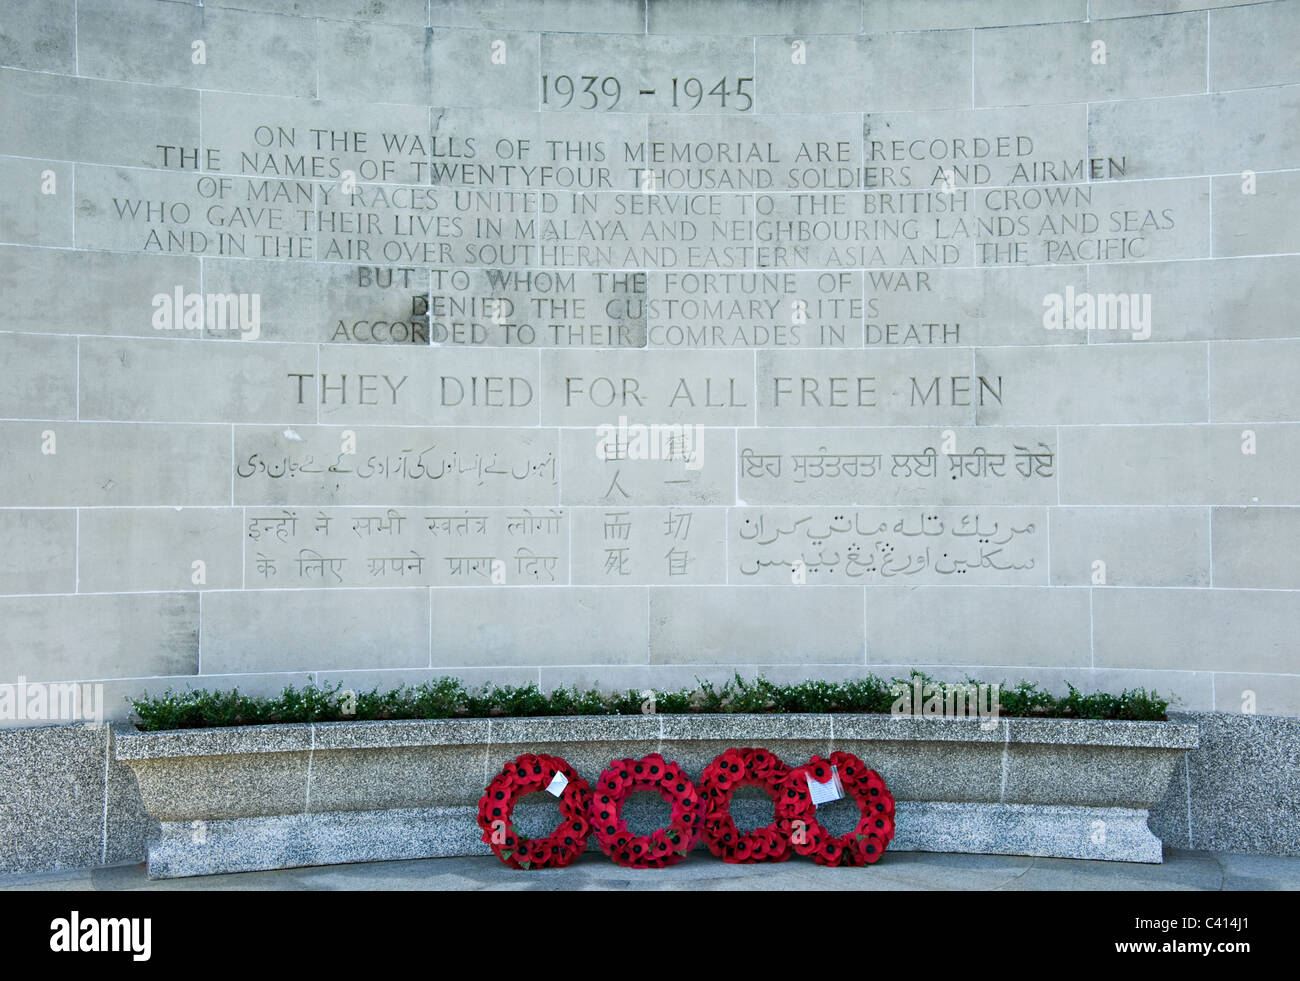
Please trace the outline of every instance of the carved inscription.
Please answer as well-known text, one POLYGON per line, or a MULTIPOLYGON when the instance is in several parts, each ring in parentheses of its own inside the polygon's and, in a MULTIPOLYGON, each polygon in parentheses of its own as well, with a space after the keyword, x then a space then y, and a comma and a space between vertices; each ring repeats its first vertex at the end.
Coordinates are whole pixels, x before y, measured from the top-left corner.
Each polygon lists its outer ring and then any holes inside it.
MULTIPOLYGON (((232 500, 246 512, 245 584, 256 587, 954 582, 1046 584, 1045 511, 1057 498, 1057 420, 1035 427, 985 426, 990 417, 1029 418, 1045 384, 1023 358, 1004 368, 1006 349, 1083 342, 1062 327, 1129 310, 1149 324, 1149 307, 1101 298, 1086 310, 1089 265, 1196 256, 1200 182, 1130 180, 1127 147, 1092 147, 1051 106, 981 114, 764 115, 756 111, 762 79, 738 70, 673 67, 579 66, 539 72, 539 104, 523 114, 434 110, 430 126, 395 109, 368 123, 324 107, 307 123, 289 107, 217 127, 208 145, 157 144, 156 172, 86 167, 78 235, 88 247, 240 261, 217 267, 268 285, 254 303, 217 308, 260 311, 258 329, 204 336, 235 342, 296 344, 274 397, 316 426, 236 426, 232 500), (306 265, 329 274, 327 297, 299 318, 275 287, 306 265)), ((183 328, 187 295, 174 301, 183 328)))

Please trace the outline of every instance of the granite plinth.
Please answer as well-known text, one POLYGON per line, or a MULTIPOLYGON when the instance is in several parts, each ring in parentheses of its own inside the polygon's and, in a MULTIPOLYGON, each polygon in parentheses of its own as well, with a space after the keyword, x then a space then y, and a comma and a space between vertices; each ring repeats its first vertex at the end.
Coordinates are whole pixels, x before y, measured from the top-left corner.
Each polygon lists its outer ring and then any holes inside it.
MULTIPOLYGON (((760 716, 704 715, 339 723, 148 733, 117 727, 115 755, 135 772, 148 813, 162 824, 148 849, 150 875, 158 878, 335 863, 483 854, 474 812, 483 787, 504 762, 525 751, 544 751, 565 757, 592 783, 609 759, 657 751, 678 760, 693 777, 727 746, 763 745, 796 766, 814 753, 853 752, 884 775, 899 803, 896 850, 1028 855, 1159 863, 1162 842, 1147 826, 1148 810, 1163 798, 1176 765, 1200 740, 1196 724, 1026 719, 971 720, 815 715, 760 716)), ((546 802, 523 801, 516 816, 524 833, 544 833, 550 821, 546 802)), ((768 823, 771 805, 753 795, 736 800, 736 818, 742 827, 768 823)), ((663 817, 653 800, 631 800, 626 815, 631 826, 647 832, 663 817)))

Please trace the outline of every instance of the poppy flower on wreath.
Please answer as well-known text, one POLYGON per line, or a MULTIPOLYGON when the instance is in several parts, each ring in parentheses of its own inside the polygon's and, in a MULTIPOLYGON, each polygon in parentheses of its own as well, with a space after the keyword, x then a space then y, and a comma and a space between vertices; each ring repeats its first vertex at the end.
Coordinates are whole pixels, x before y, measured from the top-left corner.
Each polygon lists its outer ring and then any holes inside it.
POLYGON ((845 848, 838 838, 827 838, 821 845, 816 854, 819 863, 834 867, 839 865, 845 856, 845 848))
POLYGON ((783 781, 780 798, 780 802, 788 809, 796 811, 801 810, 809 800, 809 796, 806 786, 789 780, 788 773, 783 781))
POLYGON ((887 841, 892 840, 894 833, 894 823, 891 817, 880 814, 868 813, 859 823, 857 831, 862 834, 870 834, 887 841))
POLYGON ((878 775, 873 772, 868 777, 865 783, 866 792, 869 797, 874 798, 882 797, 888 793, 887 788, 878 775))
POLYGON ((614 773, 606 772, 596 784, 595 791, 598 795, 617 795, 632 784, 630 779, 624 780, 614 773))
POLYGON ((565 823, 563 827, 564 833, 584 838, 589 836, 591 829, 589 821, 583 815, 575 815, 565 823))
POLYGON ((616 830, 609 834, 609 839, 613 848, 622 851, 629 849, 635 836, 629 831, 625 830, 621 831, 616 830))
POLYGON ((807 766, 808 775, 817 783, 825 783, 832 778, 832 764, 814 755, 807 766))
POLYGON ((613 760, 597 782, 599 791, 592 803, 592 829, 603 852, 618 864, 635 868, 663 868, 681 861, 694 844, 699 817, 700 797, 695 786, 676 762, 666 760, 657 752, 638 759, 613 760), (628 797, 637 790, 650 790, 659 794, 670 806, 670 824, 648 835, 636 835, 630 832, 622 816, 622 809, 628 797))
POLYGON ((800 855, 812 857, 817 864, 833 866, 846 865, 858 866, 873 864, 880 859, 894 835, 895 802, 883 779, 851 753, 836 752, 827 760, 814 756, 808 763, 790 770, 780 788, 776 806, 777 823, 789 837, 792 849, 800 855), (853 800, 859 811, 859 821, 853 832, 838 836, 832 834, 816 821, 816 807, 807 791, 808 780, 824 783, 832 777, 832 766, 839 772, 845 795, 853 800))
POLYGON ((507 767, 507 772, 514 783, 521 784, 529 782, 532 777, 532 768, 534 757, 529 754, 520 757, 507 767))
POLYGON ((772 828, 761 829, 767 841, 765 859, 769 861, 780 862, 788 861, 793 853, 788 837, 782 835, 779 831, 772 828))
POLYGON ((524 869, 568 866, 585 848, 591 831, 592 794, 589 786, 564 759, 544 754, 523 754, 504 766, 501 772, 490 781, 478 806, 478 823, 483 831, 482 839, 503 863, 513 868, 524 869), (557 773, 563 775, 567 782, 558 799, 561 820, 553 831, 545 837, 530 839, 519 833, 512 820, 514 806, 523 796, 549 788, 557 773))
POLYGON ((807 850, 802 850, 797 847, 799 835, 792 835, 792 849, 801 854, 815 855, 819 853, 829 834, 824 827, 813 821, 803 829, 803 839, 807 850))
POLYGON ((871 834, 859 836, 854 844, 854 849, 862 864, 875 864, 883 855, 888 842, 871 834))
POLYGON ((831 757, 832 765, 836 766, 843 783, 854 783, 867 772, 860 762, 849 754, 841 753, 833 753, 831 757))
POLYGON ((664 781, 661 785, 671 796, 673 803, 673 807, 683 813, 697 813, 701 807, 701 799, 698 791, 693 782, 685 778, 664 781))
POLYGON ((701 780, 701 799, 706 801, 702 830, 710 852, 727 862, 736 864, 763 861, 782 861, 789 857, 789 834, 777 816, 771 825, 741 833, 730 812, 731 797, 735 790, 744 786, 759 786, 777 803, 783 793, 788 767, 767 749, 731 748, 719 755, 705 768, 701 780))

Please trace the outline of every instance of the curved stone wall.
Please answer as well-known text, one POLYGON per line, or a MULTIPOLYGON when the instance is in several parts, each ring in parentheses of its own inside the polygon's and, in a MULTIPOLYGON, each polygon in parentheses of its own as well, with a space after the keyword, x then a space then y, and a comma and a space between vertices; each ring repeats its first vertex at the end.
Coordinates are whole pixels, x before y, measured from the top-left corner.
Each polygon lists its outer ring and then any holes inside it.
POLYGON ((263 692, 309 680, 386 688, 447 672, 472 681, 672 688, 739 673, 784 679, 906 673, 1111 690, 1152 686, 1192 711, 1299 716, 1300 334, 1292 289, 1300 273, 1300 3, 1214 4, 1166 0, 710 2, 609 2, 16 0, 0 26, 0 361, 0 727, 126 716, 125 696, 185 684, 263 692), (38 707, 32 690, 87 682, 86 701, 47 688, 38 707))

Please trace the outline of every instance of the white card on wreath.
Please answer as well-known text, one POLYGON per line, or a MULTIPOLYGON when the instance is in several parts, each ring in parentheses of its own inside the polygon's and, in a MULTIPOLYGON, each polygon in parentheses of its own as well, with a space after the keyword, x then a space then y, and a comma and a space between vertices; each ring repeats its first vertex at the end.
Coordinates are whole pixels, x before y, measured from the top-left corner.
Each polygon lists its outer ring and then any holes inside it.
POLYGON ((844 797, 843 787, 836 766, 831 766, 831 779, 823 783, 816 782, 810 774, 805 774, 812 802, 817 806, 838 800, 844 797))
POLYGON ((557 798, 561 797, 568 783, 567 777, 561 772, 557 771, 552 779, 546 788, 546 791, 557 798))

